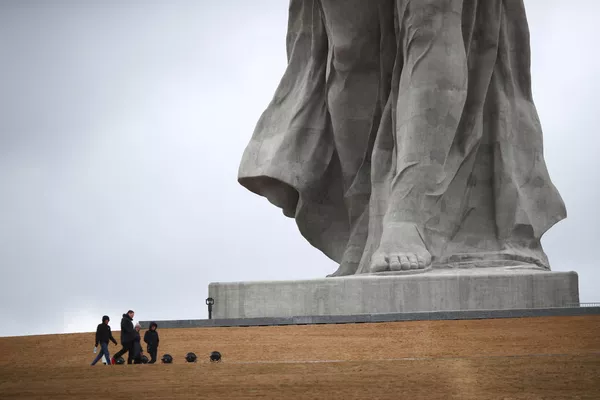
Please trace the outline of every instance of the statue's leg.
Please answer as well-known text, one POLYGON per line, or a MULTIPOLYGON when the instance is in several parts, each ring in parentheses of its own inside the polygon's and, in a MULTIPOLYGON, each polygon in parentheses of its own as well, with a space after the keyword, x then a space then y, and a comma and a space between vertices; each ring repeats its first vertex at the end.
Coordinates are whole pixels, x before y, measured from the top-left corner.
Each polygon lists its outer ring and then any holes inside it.
POLYGON ((458 127, 467 93, 467 63, 461 26, 462 14, 462 0, 397 0, 397 8, 400 37, 398 39, 403 50, 404 64, 400 79, 396 111, 396 172, 392 185, 389 206, 383 220, 383 230, 380 244, 371 261, 371 272, 424 269, 431 265, 432 258, 423 238, 423 223, 428 211, 425 201, 425 194, 432 194, 444 179, 444 163, 458 127))
POLYGON ((382 7, 388 7, 387 15, 391 18, 393 11, 393 0, 322 0, 322 8, 331 51, 330 71, 327 84, 327 104, 331 119, 333 135, 336 149, 340 161, 345 197, 351 228, 351 235, 339 269, 330 276, 354 275, 361 259, 368 232, 368 195, 371 186, 368 181, 357 177, 368 151, 370 135, 376 133, 381 115, 382 104, 380 100, 381 58, 381 23, 382 7))
MULTIPOLYGON (((380 45, 379 7, 382 0, 369 1, 361 0, 322 0, 323 14, 331 48, 331 61, 329 78, 327 84, 327 103, 331 119, 335 144, 340 159, 345 191, 350 188, 364 159, 368 144, 369 134, 373 128, 377 127, 380 69, 380 45)), ((390 2, 390 12, 394 11, 390 2)))

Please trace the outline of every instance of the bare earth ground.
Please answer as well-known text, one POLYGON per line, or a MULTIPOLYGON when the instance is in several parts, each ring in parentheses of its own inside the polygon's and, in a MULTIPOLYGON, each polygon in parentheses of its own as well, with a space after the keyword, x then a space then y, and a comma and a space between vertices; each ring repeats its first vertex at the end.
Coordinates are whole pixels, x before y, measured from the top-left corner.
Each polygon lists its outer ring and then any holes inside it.
MULTIPOLYGON (((79 399, 108 398, 112 399, 203 398, 226 399, 241 398, 362 399, 366 398, 415 399, 600 399, 600 316, 454 321, 420 321, 365 324, 231 328, 158 329, 162 339, 158 354, 171 353, 175 359, 174 365, 91 366, 94 333, 0 338, 0 398, 79 399), (208 363, 208 353, 218 349, 223 355, 223 363, 215 364, 208 363), (197 364, 186 364, 183 357, 189 350, 201 357, 197 364)), ((110 344, 111 354, 119 348, 110 344)))

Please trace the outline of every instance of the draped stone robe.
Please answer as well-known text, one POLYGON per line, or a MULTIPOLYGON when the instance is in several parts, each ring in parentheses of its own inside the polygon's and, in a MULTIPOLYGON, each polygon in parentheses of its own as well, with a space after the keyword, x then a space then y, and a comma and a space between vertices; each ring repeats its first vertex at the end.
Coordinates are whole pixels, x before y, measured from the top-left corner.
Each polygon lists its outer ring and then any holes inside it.
POLYGON ((565 205, 549 177, 543 155, 542 131, 531 93, 529 34, 523 0, 290 0, 287 42, 288 66, 270 104, 260 118, 241 161, 238 182, 282 209, 284 214, 295 219, 302 235, 313 245, 335 261, 352 266, 343 273, 368 273, 371 257, 380 244, 386 210, 392 204, 399 216, 416 224, 436 267, 471 266, 479 267, 522 264, 549 269, 549 264, 539 240, 551 226, 566 216, 565 205))

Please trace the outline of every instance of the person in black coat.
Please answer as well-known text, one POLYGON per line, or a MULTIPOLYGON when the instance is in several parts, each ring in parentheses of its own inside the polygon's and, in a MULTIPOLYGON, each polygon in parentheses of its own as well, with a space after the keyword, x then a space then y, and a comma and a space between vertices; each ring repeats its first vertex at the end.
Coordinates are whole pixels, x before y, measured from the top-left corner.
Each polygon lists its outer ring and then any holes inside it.
POLYGON ((135 332, 133 323, 134 311, 130 310, 127 313, 123 315, 121 322, 121 341, 122 349, 116 353, 112 360, 112 363, 115 364, 115 360, 122 356, 126 353, 128 353, 128 359, 127 363, 131 364, 133 360, 132 348, 133 348, 135 336, 135 332))
POLYGON ((108 344, 109 340, 113 342, 117 346, 117 342, 113 337, 110 326, 108 325, 110 318, 105 315, 102 319, 102 323, 97 326, 96 334, 95 339, 95 352, 99 343, 101 347, 100 351, 91 364, 93 367, 104 355, 108 366, 111 365, 111 360, 108 348, 108 344))
POLYGON ((142 356, 143 352, 141 344, 141 339, 140 334, 139 332, 141 328, 140 324, 136 324, 135 326, 134 337, 133 345, 130 354, 132 354, 133 363, 136 364, 141 364, 142 362, 142 356))
POLYGON ((151 322, 149 329, 145 333, 144 337, 144 341, 147 345, 147 352, 151 355, 151 359, 149 363, 152 364, 156 362, 157 357, 157 353, 159 342, 159 336, 156 330, 157 326, 156 322, 151 322))

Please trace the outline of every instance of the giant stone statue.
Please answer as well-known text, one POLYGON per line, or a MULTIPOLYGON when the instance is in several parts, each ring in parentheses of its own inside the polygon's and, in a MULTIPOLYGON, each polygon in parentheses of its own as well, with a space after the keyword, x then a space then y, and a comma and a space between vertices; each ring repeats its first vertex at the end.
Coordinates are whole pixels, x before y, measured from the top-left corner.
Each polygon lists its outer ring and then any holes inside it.
POLYGON ((536 269, 549 269, 549 263, 540 243, 543 233, 567 215, 563 201, 549 177, 543 156, 542 133, 531 90, 529 32, 523 0, 290 0, 287 42, 288 66, 272 100, 258 122, 239 169, 239 183, 282 209, 284 214, 295 219, 303 237, 340 265, 334 276, 371 273, 390 274, 416 273, 442 267, 496 267, 523 265, 536 269))

